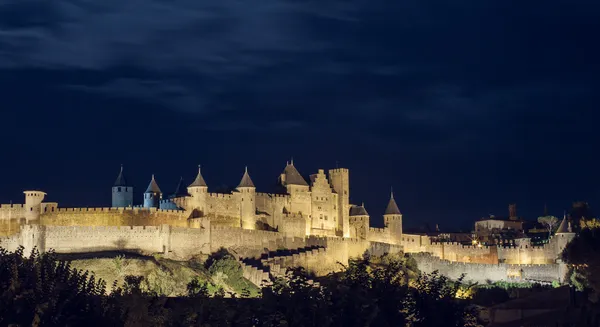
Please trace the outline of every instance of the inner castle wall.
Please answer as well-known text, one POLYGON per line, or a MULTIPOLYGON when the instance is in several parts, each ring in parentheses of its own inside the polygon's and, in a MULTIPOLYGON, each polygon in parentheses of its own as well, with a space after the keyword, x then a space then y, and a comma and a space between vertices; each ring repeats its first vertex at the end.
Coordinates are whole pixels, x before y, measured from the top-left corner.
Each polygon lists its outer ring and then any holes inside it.
POLYGON ((181 227, 188 227, 188 222, 189 212, 185 212, 180 210, 162 210, 154 208, 146 209, 148 208, 55 208, 57 209, 49 212, 43 212, 40 216, 39 224, 43 225, 66 226, 159 226, 165 224, 181 227))

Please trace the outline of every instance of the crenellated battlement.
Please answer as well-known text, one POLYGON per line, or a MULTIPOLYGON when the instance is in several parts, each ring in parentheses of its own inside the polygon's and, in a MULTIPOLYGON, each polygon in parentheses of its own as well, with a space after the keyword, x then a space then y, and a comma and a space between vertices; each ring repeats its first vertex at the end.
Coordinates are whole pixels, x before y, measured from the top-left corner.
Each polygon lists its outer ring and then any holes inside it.
POLYGON ((24 205, 22 204, 0 204, 0 210, 5 209, 23 209, 24 207, 24 205))
POLYGON ((183 210, 175 210, 169 209, 169 210, 154 208, 126 207, 128 208, 104 207, 81 207, 79 208, 57 208, 52 212, 59 213, 95 213, 93 212, 102 213, 120 213, 127 212, 138 213, 145 212, 174 213, 182 213, 183 210))
POLYGON ((208 195, 210 198, 219 199, 227 199, 232 200, 236 198, 235 194, 215 193, 210 193, 209 191, 208 195))
POLYGON ((44 226, 46 229, 46 231, 51 231, 55 234, 78 232, 79 233, 113 233, 126 232, 136 234, 134 233, 158 232, 164 229, 164 227, 158 226, 44 226))
POLYGON ((330 169, 329 172, 332 173, 348 173, 349 171, 349 169, 345 168, 337 168, 333 169, 330 169))
POLYGON ((498 246, 504 251, 520 251, 526 249, 534 251, 537 250, 543 250, 551 248, 547 245, 547 244, 545 245, 540 246, 524 245, 508 245, 498 246))
POLYGON ((479 251, 482 249, 489 249, 493 247, 494 249, 497 245, 477 245, 465 244, 458 242, 441 242, 433 240, 430 239, 430 245, 435 246, 453 247, 457 247, 468 250, 471 249, 474 251, 479 251))

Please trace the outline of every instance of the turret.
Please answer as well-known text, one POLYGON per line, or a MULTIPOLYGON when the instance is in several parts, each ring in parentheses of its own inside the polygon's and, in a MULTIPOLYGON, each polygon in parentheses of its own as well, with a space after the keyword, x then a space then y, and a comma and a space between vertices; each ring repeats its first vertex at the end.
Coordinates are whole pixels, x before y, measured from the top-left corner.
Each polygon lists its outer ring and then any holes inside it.
POLYGON ((160 200, 162 199, 162 193, 155 180, 155 176, 153 175, 150 183, 147 189, 144 194, 144 208, 158 208, 160 204, 160 200))
POLYGON ((244 229, 255 229, 256 204, 255 200, 256 196, 255 187, 248 173, 248 170, 246 166, 244 174, 239 184, 236 189, 239 193, 240 201, 240 205, 241 227, 244 229))
POLYGON ((339 168, 335 169, 329 170, 330 182, 333 189, 338 195, 338 201, 337 205, 338 215, 338 229, 344 237, 350 237, 349 214, 350 207, 349 202, 349 170, 345 168, 339 168))
POLYGON ((394 198, 393 190, 390 194, 390 199, 384 213, 384 221, 385 227, 389 229, 390 231, 391 240, 395 242, 396 244, 400 244, 402 235, 402 215, 400 211, 394 198))
POLYGON ((182 176, 180 179, 176 187, 174 192, 167 197, 167 199, 160 200, 160 209, 167 210, 178 210, 182 208, 187 209, 187 199, 189 195, 186 188, 184 186, 184 181, 182 176))
POLYGON ((123 171, 123 165, 121 165, 120 172, 112 188, 112 207, 118 207, 116 208, 127 207, 133 207, 133 187, 127 183, 123 171))
POLYGON ((177 198, 186 197, 190 195, 187 191, 187 190, 184 186, 185 183, 183 177, 180 177, 180 179, 173 194, 170 195, 170 198, 177 198))
POLYGON ((190 210, 199 210, 199 216, 203 216, 206 212, 207 203, 208 189, 207 185, 201 173, 201 166, 198 166, 198 173, 194 181, 187 188, 188 192, 191 196, 190 205, 190 210))
POLYGON ((27 222, 40 220, 39 219, 41 212, 41 205, 47 193, 40 191, 25 191, 25 203, 24 207, 25 213, 25 217, 27 222))

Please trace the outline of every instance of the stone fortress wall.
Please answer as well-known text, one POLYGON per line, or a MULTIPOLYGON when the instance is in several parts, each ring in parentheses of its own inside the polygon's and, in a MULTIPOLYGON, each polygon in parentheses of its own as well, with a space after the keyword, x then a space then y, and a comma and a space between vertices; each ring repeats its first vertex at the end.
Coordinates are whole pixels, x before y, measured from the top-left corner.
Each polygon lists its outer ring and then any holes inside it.
POLYGON ((329 171, 329 180, 323 169, 310 176, 312 187, 307 182, 298 181, 299 175, 292 162, 281 176, 282 186, 287 189, 287 194, 256 193, 246 170, 244 177, 250 183, 229 194, 209 193, 199 172, 197 178, 201 183, 188 186, 188 195, 159 201, 162 209, 151 207, 101 208, 59 208, 57 203, 43 203, 45 193, 37 191, 26 191, 25 204, 0 205, 0 246, 13 250, 22 245, 29 252, 34 246, 43 251, 53 249, 58 252, 133 251, 148 254, 160 253, 176 259, 187 259, 200 255, 206 255, 224 246, 240 258, 258 258, 271 251, 282 249, 300 249, 295 253, 276 262, 265 262, 267 267, 246 267, 244 272, 261 279, 265 269, 273 268, 275 272, 285 268, 301 265, 317 274, 338 269, 351 258, 360 256, 367 252, 378 255, 402 252, 415 254, 424 271, 438 267, 451 276, 464 272, 477 279, 475 275, 490 276, 492 280, 504 280, 516 275, 514 265, 519 265, 527 277, 537 276, 542 279, 555 275, 556 260, 571 236, 560 235, 552 238, 548 244, 536 248, 525 243, 512 247, 476 246, 447 242, 434 242, 429 236, 402 234, 402 216, 392 195, 384 216, 385 228, 369 227, 370 218, 364 207, 349 204, 349 173, 347 169, 334 169, 329 171), (21 227, 23 220, 28 224, 21 227), (248 224, 249 219, 256 224, 248 224))
MULTIPOLYGON (((22 225, 17 234, 0 239, 0 246, 12 251, 22 244, 27 254, 34 246, 42 251, 53 250, 60 253, 75 253, 109 251, 132 251, 145 254, 161 253, 176 259, 188 259, 198 255, 205 255, 224 247, 241 257, 259 257, 267 250, 313 247, 323 250, 306 252, 272 263, 273 273, 281 273, 287 268, 301 265, 317 275, 341 269, 339 263, 346 264, 350 258, 359 257, 366 251, 376 255, 391 253, 406 252, 414 255, 421 270, 425 272, 437 270, 451 278, 456 278, 465 273, 469 280, 482 282, 488 280, 515 280, 520 279, 544 281, 560 280, 561 267, 552 259, 557 257, 557 244, 553 240, 542 247, 521 246, 517 247, 467 246, 456 243, 433 243, 427 236, 404 234, 398 242, 390 242, 388 229, 375 229, 375 235, 369 232, 368 239, 351 238, 311 235, 302 235, 304 218, 298 215, 288 214, 289 220, 300 219, 296 230, 290 233, 245 229, 217 224, 212 226, 210 217, 187 219, 187 214, 179 210, 103 208, 59 208, 41 215, 38 225, 22 225)), ((257 268, 248 268, 256 276, 264 276, 264 272, 257 268)))
POLYGON ((0 220, 7 219, 13 219, 23 217, 25 216, 25 209, 23 204, 1 204, 0 207, 0 220))
POLYGON ((560 263, 544 264, 530 264, 520 265, 503 263, 497 264, 474 263, 454 262, 438 258, 429 253, 415 253, 410 255, 415 259, 419 268, 422 272, 429 273, 436 271, 452 279, 457 279, 464 274, 465 281, 484 283, 491 281, 524 282, 522 281, 550 283, 554 281, 562 282, 566 272, 566 266, 560 263))
POLYGON ((165 224, 173 226, 187 227, 189 214, 180 210, 163 210, 155 208, 57 208, 54 210, 44 212, 40 215, 39 224, 44 225, 69 226, 159 226, 165 224))
MULTIPOLYGON (((367 251, 375 255, 401 252, 401 246, 356 239, 348 239, 333 237, 310 236, 305 238, 288 237, 278 232, 251 230, 221 226, 210 226, 210 220, 201 218, 202 222, 197 222, 194 227, 178 227, 165 224, 158 226, 91 226, 23 225, 17 234, 0 238, 0 247, 13 251, 22 245, 26 254, 30 253, 35 246, 41 252, 53 250, 59 253, 87 253, 111 251, 133 252, 147 255, 162 254, 170 258, 186 260, 199 255, 207 255, 224 247, 241 258, 259 258, 267 249, 271 251, 279 249, 295 249, 313 247, 327 249, 327 258, 320 257, 312 261, 314 266, 306 267, 320 274, 341 268, 338 263, 347 264, 350 258, 359 257, 367 251)), ((287 261, 290 267, 305 261, 287 261)))

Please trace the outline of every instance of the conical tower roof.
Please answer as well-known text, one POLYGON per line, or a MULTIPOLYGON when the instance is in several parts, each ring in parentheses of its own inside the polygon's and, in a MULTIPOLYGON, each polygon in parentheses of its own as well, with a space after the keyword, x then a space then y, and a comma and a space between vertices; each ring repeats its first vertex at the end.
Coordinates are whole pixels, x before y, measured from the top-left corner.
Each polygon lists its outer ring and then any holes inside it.
POLYGON ((569 226, 566 215, 565 215, 558 228, 556 232, 556 234, 563 233, 570 233, 569 226))
POLYGON ((289 161, 283 172, 285 176, 285 184, 288 185, 295 185, 308 186, 308 184, 295 167, 293 161, 293 159, 290 164, 289 161))
POLYGON ((253 182, 248 173, 248 170, 246 166, 244 174, 238 186, 237 186, 238 188, 243 187, 250 187, 255 188, 255 186, 253 183, 253 182))
POLYGON ((393 195, 393 191, 391 191, 390 199, 389 201, 386 209, 384 215, 401 215, 401 213, 398 207, 393 195))
POLYGON ((162 193, 155 180, 155 176, 153 175, 150 183, 145 193, 162 193))
POLYGON ((198 173, 195 179, 192 184, 191 184, 187 187, 207 187, 207 185, 201 173, 201 166, 198 166, 198 173))
POLYGON ((172 196, 173 197, 182 197, 189 196, 188 192, 187 191, 184 186, 184 182, 183 177, 180 177, 180 181, 178 183, 175 191, 172 196))
POLYGON ((367 216, 369 215, 365 208, 364 203, 360 206, 354 206, 350 208, 350 211, 349 216, 367 216))
POLYGON ((118 187, 116 186, 121 187, 128 186, 126 180, 124 176, 123 169, 123 165, 121 165, 120 173, 119 174, 113 186, 118 187))

